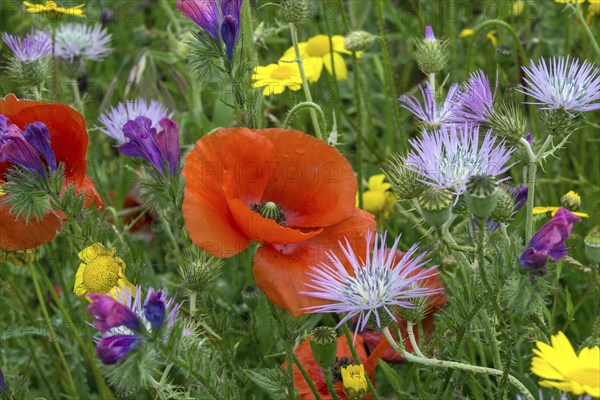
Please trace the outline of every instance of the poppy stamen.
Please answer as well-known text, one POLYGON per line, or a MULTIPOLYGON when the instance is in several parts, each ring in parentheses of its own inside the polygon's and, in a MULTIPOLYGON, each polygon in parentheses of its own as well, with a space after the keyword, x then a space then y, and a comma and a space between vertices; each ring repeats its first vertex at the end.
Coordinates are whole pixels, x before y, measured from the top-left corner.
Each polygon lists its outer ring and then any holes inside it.
POLYGON ((255 211, 265 218, 274 220, 280 225, 284 226, 286 221, 286 216, 284 211, 282 207, 271 201, 267 201, 259 204, 253 204, 250 206, 251 210, 255 211))

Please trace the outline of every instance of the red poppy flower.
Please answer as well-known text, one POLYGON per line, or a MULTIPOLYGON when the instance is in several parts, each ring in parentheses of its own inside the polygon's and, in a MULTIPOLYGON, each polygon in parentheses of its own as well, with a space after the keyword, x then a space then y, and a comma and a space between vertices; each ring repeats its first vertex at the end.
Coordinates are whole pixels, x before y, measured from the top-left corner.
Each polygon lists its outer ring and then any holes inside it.
POLYGON ((336 149, 317 139, 298 131, 279 129, 250 130, 245 128, 230 128, 219 130, 200 139, 187 157, 182 171, 186 181, 183 209, 186 226, 194 243, 212 255, 223 258, 234 256, 249 246, 251 240, 263 244, 257 251, 254 260, 253 272, 256 283, 273 303, 297 315, 304 314, 303 308, 318 304, 318 299, 298 294, 306 288, 308 266, 326 260, 326 250, 340 251, 337 241, 346 237, 358 252, 364 251, 366 231, 375 229, 375 222, 372 215, 355 208, 357 182, 350 164, 336 149))
MULTIPOLYGON (((392 348, 382 332, 378 331, 363 331, 360 335, 364 339, 365 343, 371 354, 377 353, 377 356, 385 361, 397 362, 403 361, 403 357, 392 348)), ((428 298, 429 302, 429 308, 425 317, 421 322, 424 334, 428 337, 433 333, 435 314, 446 304, 446 293, 442 290, 428 298)), ((438 273, 425 279, 421 282, 427 287, 433 289, 443 289, 443 283, 438 273)), ((399 327, 404 340, 404 345, 407 351, 412 353, 413 349, 408 338, 406 321, 399 320, 399 327)), ((403 257, 403 253, 397 252, 398 259, 393 260, 396 262, 403 257)), ((414 331, 416 339, 418 340, 418 332, 415 326, 414 331)), ((416 269, 409 277, 417 273, 416 269)), ((395 338, 394 329, 392 333, 395 338)))
MULTIPOLYGON (((88 142, 88 136, 83 116, 68 106, 61 104, 50 104, 17 99, 14 95, 10 95, 0 101, 0 113, 6 117, 10 123, 23 130, 29 124, 36 122, 42 122, 47 128, 50 134, 50 146, 58 162, 64 163, 67 182, 75 184, 78 193, 83 193, 86 197, 85 206, 90 205, 95 202, 98 207, 103 205, 91 180, 86 175, 86 157, 88 142)), ((51 241, 61 229, 61 222, 65 216, 53 211, 49 213, 39 221, 33 219, 27 224, 22 220, 16 220, 15 216, 9 212, 9 207, 0 207, 0 249, 12 251, 34 248, 51 241)), ((0 184, 5 182, 5 175, 12 164, 8 162, 0 162, 0 184)))
MULTIPOLYGON (((323 400, 331 400, 332 398, 327 387, 324 377, 322 369, 315 359, 310 346, 310 337, 308 337, 293 351, 311 379, 320 395, 323 400)), ((359 335, 354 342, 354 346, 361 361, 365 366, 365 372, 373 381, 373 373, 377 363, 375 358, 368 357, 362 339, 359 335)), ((308 384, 299 369, 294 364, 293 369, 293 375, 294 385, 300 394, 299 400, 314 400, 315 398, 308 384)), ((351 351, 345 336, 338 337, 338 343, 336 353, 338 360, 346 359, 354 363, 351 351)), ((342 381, 334 382, 334 387, 340 399, 348 399, 344 393, 342 381)), ((284 361, 282 368, 285 368, 286 364, 284 361)))

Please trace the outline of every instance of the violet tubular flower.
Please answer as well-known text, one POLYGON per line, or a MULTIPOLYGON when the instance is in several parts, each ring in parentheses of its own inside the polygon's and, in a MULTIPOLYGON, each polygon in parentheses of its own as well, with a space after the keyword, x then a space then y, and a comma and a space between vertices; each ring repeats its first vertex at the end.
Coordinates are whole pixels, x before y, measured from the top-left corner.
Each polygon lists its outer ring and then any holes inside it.
POLYGON ((104 365, 111 365, 116 364, 118 360, 125 356, 137 345, 140 340, 139 336, 129 335, 117 335, 105 337, 99 340, 96 347, 96 353, 104 365))
POLYGON ((152 126, 152 122, 149 118, 143 117, 138 117, 134 120, 127 121, 123 127, 123 131, 124 135, 128 141, 117 148, 124 154, 133 158, 139 157, 144 159, 149 163, 160 173, 165 176, 166 170, 173 175, 178 172, 180 160, 179 131, 176 123, 168 118, 164 118, 159 121, 159 126, 163 129, 159 132, 152 126))
POLYGON ((580 217, 561 207, 550 221, 540 228, 536 234, 531 239, 527 247, 521 255, 519 261, 522 267, 542 275, 546 272, 546 265, 549 257, 553 260, 557 260, 566 256, 568 250, 565 243, 572 231, 573 223, 581 221, 580 217))
POLYGON ((241 25, 240 22, 240 16, 242 0, 220 0, 219 4, 216 0, 177 0, 177 6, 181 11, 183 15, 194 22, 211 36, 214 40, 218 42, 222 40, 225 45, 227 54, 230 59, 233 57, 233 53, 239 37, 241 25))
POLYGON ((549 60, 541 59, 537 64, 531 61, 529 68, 523 67, 525 78, 526 86, 521 85, 517 90, 536 100, 526 104, 540 105, 542 110, 550 110, 563 109, 568 112, 580 112, 591 111, 600 109, 600 70, 586 60, 582 62, 577 59, 572 59, 568 57, 554 57, 549 60))
MULTIPOLYGON (((399 261, 394 262, 399 241, 398 237, 389 251, 385 245, 386 233, 381 235, 376 234, 373 243, 372 252, 368 252, 364 260, 354 253, 347 240, 345 246, 340 242, 341 249, 352 268, 352 274, 346 270, 342 261, 332 252, 328 253, 329 262, 324 262, 312 267, 309 275, 312 279, 311 283, 306 285, 313 290, 300 293, 325 300, 326 304, 305 308, 312 313, 346 313, 336 327, 357 316, 356 332, 364 330, 370 318, 374 316, 377 326, 382 328, 382 317, 388 315, 392 320, 398 321, 391 309, 395 307, 413 308, 412 299, 432 296, 439 290, 419 286, 420 282, 438 273, 434 268, 425 269, 421 268, 427 263, 425 252, 415 256, 418 248, 415 244, 399 261)), ((367 249, 371 248, 373 236, 370 232, 367 236, 367 249)))
POLYGON ((123 326, 135 331, 139 328, 138 316, 128 307, 118 302, 110 296, 92 293, 88 295, 92 302, 88 307, 88 312, 94 317, 95 321, 94 325, 100 332, 105 333, 114 328, 123 326))

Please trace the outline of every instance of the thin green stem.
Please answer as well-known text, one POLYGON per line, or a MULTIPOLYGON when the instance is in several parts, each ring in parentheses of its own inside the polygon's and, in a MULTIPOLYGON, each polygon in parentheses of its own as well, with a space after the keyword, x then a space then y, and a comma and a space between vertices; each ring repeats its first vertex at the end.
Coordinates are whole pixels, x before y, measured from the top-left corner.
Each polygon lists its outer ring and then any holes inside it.
MULTIPOLYGON (((290 23, 290 31, 294 49, 295 51, 296 61, 298 65, 302 81, 302 85, 306 100, 309 102, 313 102, 312 97, 306 76, 304 69, 302 60, 299 48, 299 43, 297 29, 295 23, 290 23)), ((322 140, 323 136, 318 121, 315 110, 311 109, 310 112, 311 118, 314 128, 316 137, 322 140)))
POLYGON ((300 361, 294 353, 292 353, 292 359, 294 363, 304 378, 306 382, 309 386, 315 398, 315 400, 322 400, 322 399, 319 393, 312 380, 303 366, 300 361))
POLYGON ((572 3, 568 5, 575 9, 575 13, 581 24, 584 28, 585 31, 596 54, 596 59, 600 61, 600 47, 596 41, 596 37, 590 28, 585 19, 581 11, 581 7, 577 4, 573 5, 572 3))
MULTIPOLYGON (((362 363, 359 357, 355 347, 353 344, 353 339, 349 329, 346 323, 342 324, 342 329, 347 341, 351 351, 354 361, 356 365, 361 365, 362 363)), ((373 385, 368 375, 365 376, 369 390, 372 396, 376 400, 381 400, 373 385)))
POLYGON ((414 324, 411 322, 407 321, 407 330, 410 342, 414 352, 417 356, 421 357, 425 357, 422 353, 419 347, 414 334, 414 324))
MULTIPOLYGON (((408 352, 400 346, 392 336, 388 326, 383 331, 383 332, 390 345, 401 355, 408 361, 431 367, 436 367, 449 368, 467 371, 479 374, 483 374, 497 376, 502 376, 504 373, 500 370, 451 361, 440 360, 432 358, 419 357, 408 352)), ((519 393, 523 394, 527 400, 535 400, 527 388, 517 379, 509 374, 508 381, 518 389, 519 393)), ((402 341, 401 336, 398 340, 402 341)))
POLYGON ((67 384, 69 387, 69 391, 77 398, 79 398, 68 363, 65 358, 60 345, 53 325, 46 307, 46 301, 43 297, 34 264, 30 262, 29 267, 37 298, 49 332, 51 340, 64 368, 66 374, 67 384))
POLYGON ((331 377, 331 368, 324 368, 323 371, 325 381, 330 394, 333 400, 339 400, 339 397, 334 387, 331 377))
POLYGON ((290 125, 293 118, 297 112, 303 109, 308 108, 312 111, 313 110, 318 112, 320 118, 322 123, 322 127, 325 132, 326 128, 326 122, 325 115, 321 107, 317 104, 311 101, 304 101, 306 102, 301 102, 295 105, 288 113, 283 123, 283 127, 287 129, 290 125))

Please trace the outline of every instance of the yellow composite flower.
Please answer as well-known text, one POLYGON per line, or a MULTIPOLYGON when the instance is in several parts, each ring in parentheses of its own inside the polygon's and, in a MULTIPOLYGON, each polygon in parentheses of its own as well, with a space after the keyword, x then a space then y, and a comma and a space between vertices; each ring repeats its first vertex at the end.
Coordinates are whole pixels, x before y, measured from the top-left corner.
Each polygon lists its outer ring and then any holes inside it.
MULTIPOLYGON (((576 211, 581 207, 581 198, 578 193, 571 190, 567 193, 561 197, 561 201, 560 202, 564 208, 568 209, 569 211, 578 216, 584 218, 589 218, 589 214, 576 211)), ((539 206, 533 208, 533 214, 547 214, 551 216, 554 216, 560 207, 556 206, 539 206)))
POLYGON ((531 366, 531 371, 542 379, 539 384, 545 387, 551 387, 578 395, 586 394, 596 397, 600 397, 600 345, 592 348, 584 348, 577 355, 570 342, 563 332, 559 332, 551 337, 551 345, 538 341, 536 342, 537 348, 532 350, 535 355, 532 359, 531 366))
MULTIPOLYGON (((286 88, 295 91, 299 90, 302 86, 302 80, 297 62, 288 62, 280 61, 276 64, 270 64, 266 66, 259 66, 255 67, 253 77, 254 82, 252 86, 255 88, 263 88, 263 95, 266 96, 273 94, 282 94, 286 88)), ((305 73, 312 72, 310 66, 304 65, 305 73)))
POLYGON ((43 4, 36 4, 25 1, 22 3, 27 7, 25 11, 32 13, 43 13, 47 15, 57 16, 58 14, 62 14, 75 16, 80 17, 85 17, 82 8, 85 7, 85 4, 81 4, 74 7, 67 8, 59 7, 55 1, 47 1, 43 4))
MULTIPOLYGON (((541 214, 549 214, 550 216, 554 216, 559 209, 561 207, 549 206, 538 206, 533 208, 533 213, 534 215, 541 214)), ((570 211, 574 214, 580 217, 585 218, 589 218, 589 214, 580 212, 576 212, 570 211)))
POLYGON ((521 15, 525 8, 525 1, 521 0, 518 0, 514 2, 512 6, 512 12, 513 16, 517 16, 521 15))
POLYGON ((365 376, 364 365, 350 365, 346 367, 342 367, 341 372, 344 390, 347 395, 352 399, 360 399, 366 393, 367 389, 367 382, 365 376))
POLYGON ((116 249, 108 249, 100 243, 96 243, 80 251, 78 255, 83 262, 79 265, 75 279, 74 291, 77 296, 82 298, 91 293, 110 294, 115 297, 118 289, 123 288, 131 289, 133 292, 134 286, 125 278, 125 271, 126 263, 119 257, 115 256, 116 249))
MULTIPOLYGON (((489 31, 486 35, 486 36, 493 46, 496 47, 497 45, 497 40, 496 36, 497 30, 493 30, 489 31)), ((459 34, 459 38, 463 38, 468 37, 473 35, 475 31, 471 28, 467 28, 462 30, 459 34)))
MULTIPOLYGON (((363 209, 376 215, 383 215, 385 219, 391 214, 394 209, 397 199, 395 195, 390 190, 392 185, 384 181, 386 175, 380 174, 378 175, 374 175, 369 178, 368 185, 368 190, 363 192, 363 209)), ((358 206, 358 193, 357 196, 357 201, 356 205, 358 206)))
MULTIPOLYGON (((335 73, 338 81, 347 79, 347 68, 344 60, 340 54, 353 54, 344 48, 344 36, 336 35, 331 37, 332 48, 330 44, 329 36, 325 35, 316 35, 304 42, 299 43, 299 50, 304 66, 308 66, 312 69, 311 74, 307 74, 307 80, 311 83, 317 81, 320 77, 324 66, 330 74, 333 74, 333 67, 335 67, 335 73), (332 53, 333 55, 333 65, 332 62, 332 53)), ((281 60, 294 60, 296 56, 294 47, 290 47, 281 58, 281 60)), ((362 52, 356 52, 359 58, 362 52)))

